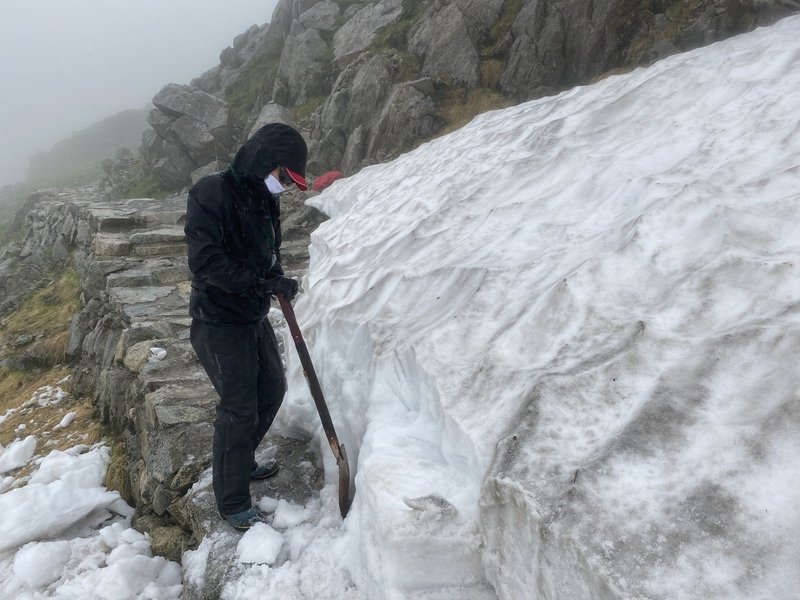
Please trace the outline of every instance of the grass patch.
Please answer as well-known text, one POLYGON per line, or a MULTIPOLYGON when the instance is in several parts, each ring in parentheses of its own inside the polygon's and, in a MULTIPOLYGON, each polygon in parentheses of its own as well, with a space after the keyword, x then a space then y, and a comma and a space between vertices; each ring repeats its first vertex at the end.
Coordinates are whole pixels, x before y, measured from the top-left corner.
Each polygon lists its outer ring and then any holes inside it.
POLYGON ((261 93, 267 86, 275 81, 280 60, 280 54, 265 52, 247 63, 243 68, 238 78, 226 87, 225 92, 226 99, 233 119, 236 123, 243 124, 247 119, 261 93))
POLYGON ((392 77, 394 82, 405 82, 414 80, 420 77, 421 66, 419 59, 416 55, 406 52, 398 51, 394 53, 398 60, 395 65, 392 77))
POLYGON ((164 186, 152 172, 145 169, 141 163, 133 169, 132 174, 133 184, 121 194, 121 198, 125 199, 138 198, 150 198, 161 199, 166 198, 169 194, 179 190, 168 190, 164 186))
POLYGON ((80 282, 78 274, 73 270, 69 270, 43 288, 36 291, 29 295, 18 309, 7 317, 0 330, 4 334, 14 335, 46 333, 52 339, 54 344, 60 345, 62 340, 56 340, 69 324, 72 316, 80 311, 80 282))
POLYGON ((505 64, 503 61, 496 59, 483 60, 480 66, 481 77, 481 81, 484 87, 492 89, 498 89, 500 80, 505 68, 505 64))
POLYGON ((436 99, 437 111, 444 124, 438 135, 450 133, 462 127, 478 115, 491 110, 506 108, 512 105, 512 101, 501 94, 486 88, 480 88, 468 90, 463 88, 454 88, 441 93, 436 99))
POLYGON ((135 498, 131 488, 130 480, 127 474, 127 466, 129 462, 128 454, 124 444, 121 440, 116 440, 112 443, 111 450, 110 463, 107 469, 105 484, 108 490, 116 490, 131 505, 135 505, 135 498))
MULTIPOLYGON (((37 438, 36 454, 44 456, 53 450, 66 450, 80 444, 92 445, 104 439, 106 431, 94 417, 94 408, 89 399, 68 396, 69 388, 67 381, 68 370, 64 368, 35 374, 0 369, 0 414, 7 417, 0 426, 0 444, 5 446, 17 439, 31 435, 37 438), (45 386, 60 387, 68 394, 60 401, 42 406, 33 399, 34 394, 45 386), (69 412, 76 412, 75 420, 65 428, 58 427, 64 417, 69 412)), ((18 479, 30 474, 36 465, 29 465, 11 473, 18 479)))
POLYGON ((306 102, 291 109, 292 115, 296 122, 300 123, 312 115, 316 109, 320 106, 327 100, 328 96, 316 96, 307 100, 306 102))
POLYGON ((522 7, 523 0, 505 0, 499 16, 488 32, 488 38, 484 50, 484 56, 494 56, 497 51, 497 45, 510 30, 522 7))
POLYGON ((414 25, 420 21, 430 4, 430 0, 416 1, 413 13, 406 17, 402 18, 396 22, 385 26, 379 29, 369 46, 369 50, 380 52, 387 51, 393 49, 406 49, 408 40, 408 32, 414 25))

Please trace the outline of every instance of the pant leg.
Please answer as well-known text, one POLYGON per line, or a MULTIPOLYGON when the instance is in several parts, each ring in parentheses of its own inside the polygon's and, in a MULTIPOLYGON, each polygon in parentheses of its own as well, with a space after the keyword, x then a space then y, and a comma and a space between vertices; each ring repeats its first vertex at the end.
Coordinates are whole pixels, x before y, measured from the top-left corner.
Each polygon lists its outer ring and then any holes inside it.
POLYGON ((258 447, 264 436, 269 429, 282 403, 286 390, 286 382, 284 369, 274 331, 270 323, 266 319, 259 325, 258 334, 258 360, 259 364, 257 385, 258 405, 258 423, 252 440, 254 449, 258 447))
POLYGON ((212 476, 216 501, 221 514, 231 514, 248 509, 251 505, 249 488, 250 474, 254 453, 253 441, 258 423, 258 398, 257 394, 259 366, 258 351, 258 326, 230 327, 212 326, 194 319, 191 330, 191 343, 220 398, 216 411, 214 426, 213 457, 212 476))

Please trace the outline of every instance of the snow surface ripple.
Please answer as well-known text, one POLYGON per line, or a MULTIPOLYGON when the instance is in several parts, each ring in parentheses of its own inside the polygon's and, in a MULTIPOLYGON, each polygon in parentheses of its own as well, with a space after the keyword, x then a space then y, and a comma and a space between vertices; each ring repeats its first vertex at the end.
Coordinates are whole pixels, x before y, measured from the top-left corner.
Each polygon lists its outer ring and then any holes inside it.
MULTIPOLYGON (((439 590, 443 597, 562 598, 797 598, 800 581, 800 374, 794 364, 800 351, 800 110, 800 18, 796 18, 584 88, 477 117, 471 124, 386 164, 339 181, 311 202, 332 217, 313 234, 307 290, 296 305, 342 437, 357 468, 355 504, 345 524, 355 553, 345 560, 357 583, 372 598, 414 597, 439 590), (411 509, 425 496, 445 499, 454 513, 411 509)), ((282 424, 315 421, 296 359, 290 357, 291 390, 282 424)), ((335 467, 328 457, 329 480, 335 481, 335 467)))

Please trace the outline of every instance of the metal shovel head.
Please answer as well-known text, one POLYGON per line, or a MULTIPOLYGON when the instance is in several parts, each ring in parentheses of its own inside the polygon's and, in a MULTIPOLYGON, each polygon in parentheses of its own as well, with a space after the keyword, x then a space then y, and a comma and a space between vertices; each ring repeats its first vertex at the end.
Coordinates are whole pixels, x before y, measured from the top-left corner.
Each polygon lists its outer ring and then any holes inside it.
POLYGON ((350 492, 350 473, 348 461, 344 446, 339 446, 340 454, 337 458, 337 462, 339 470, 339 505, 342 518, 345 518, 350 508, 352 501, 352 496, 350 492))

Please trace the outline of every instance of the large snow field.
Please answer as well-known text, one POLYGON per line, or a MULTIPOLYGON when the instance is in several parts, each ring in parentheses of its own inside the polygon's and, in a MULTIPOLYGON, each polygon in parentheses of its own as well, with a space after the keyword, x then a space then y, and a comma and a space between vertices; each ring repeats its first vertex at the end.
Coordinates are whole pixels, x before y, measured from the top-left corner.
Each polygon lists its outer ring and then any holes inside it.
MULTIPOLYGON (((800 18, 796 18, 582 88, 476 118, 471 124, 395 160, 339 182, 310 202, 332 217, 313 234, 311 264, 297 311, 356 474, 356 500, 347 519, 344 563, 368 598, 633 598, 799 598, 800 574, 800 273, 800 18)), ((296 358, 290 353, 290 399, 281 416, 283 427, 312 425, 316 418, 296 358)), ((334 464, 328 455, 329 480, 336 482, 334 464)))

